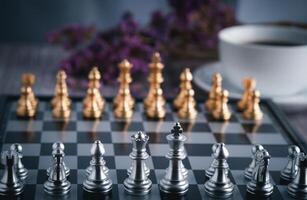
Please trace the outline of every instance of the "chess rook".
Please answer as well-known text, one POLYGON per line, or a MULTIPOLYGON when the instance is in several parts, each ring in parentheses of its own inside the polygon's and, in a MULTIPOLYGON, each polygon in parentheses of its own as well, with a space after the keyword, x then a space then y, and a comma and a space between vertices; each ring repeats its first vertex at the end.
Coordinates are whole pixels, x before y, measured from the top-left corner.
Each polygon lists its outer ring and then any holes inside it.
POLYGON ((299 147, 295 145, 290 145, 288 149, 288 162, 284 169, 281 172, 281 179, 286 180, 284 181, 289 182, 293 180, 297 174, 298 168, 298 163, 299 159, 300 151, 299 147))
POLYGON ((93 193, 101 193, 105 194, 110 192, 112 189, 112 182, 105 172, 106 171, 105 164, 103 157, 105 150, 101 141, 98 140, 97 139, 91 149, 92 161, 91 159, 90 165, 91 169, 89 170, 90 172, 86 179, 83 183, 83 188, 86 192, 93 193))
POLYGON ((263 150, 257 151, 256 154, 256 166, 252 174, 251 180, 247 185, 247 194, 255 196, 261 198, 265 197, 269 197, 273 192, 273 186, 270 181, 270 177, 268 169, 269 161, 271 157, 270 156, 268 152, 264 149, 263 150))
POLYGON ((228 177, 228 174, 229 166, 227 162, 227 158, 229 157, 229 153, 227 149, 226 148, 224 143, 219 143, 213 148, 216 148, 213 154, 213 155, 217 162, 213 174, 209 180, 205 182, 204 186, 206 194, 214 198, 227 198, 231 196, 235 187, 228 177))
POLYGON ((18 155, 13 151, 3 151, 1 155, 1 161, 5 168, 4 169, 2 178, 0 180, 0 198, 2 194, 3 195, 13 196, 18 195, 22 193, 24 189, 24 185, 23 181, 19 178, 17 174, 16 175, 15 167, 17 163, 18 155))
POLYGON ((166 171, 166 173, 164 177, 159 183, 159 187, 162 192, 167 194, 178 195, 183 195, 188 191, 189 187, 189 183, 187 179, 188 178, 184 176, 182 160, 186 157, 186 153, 184 147, 184 143, 187 138, 181 133, 183 132, 179 122, 177 122, 173 128, 171 132, 171 134, 167 135, 167 139, 170 149, 168 153, 167 152, 166 157, 169 161, 169 165, 166 171))
POLYGON ((26 179, 28 175, 28 171, 24 166, 22 162, 22 156, 23 158, 22 151, 22 146, 20 144, 16 143, 11 145, 10 150, 15 152, 17 157, 16 162, 16 173, 19 178, 23 180, 25 180, 26 179))
POLYGON ((251 179, 252 175, 253 172, 256 166, 256 156, 258 151, 263 151, 264 149, 262 145, 258 144, 254 145, 253 145, 251 152, 252 152, 252 160, 248 167, 245 169, 244 174, 245 178, 249 180, 251 179))
POLYGON ((138 132, 138 133, 133 135, 131 138, 132 144, 133 146, 132 151, 129 156, 133 161, 131 172, 129 176, 124 181, 124 187, 126 192, 130 194, 137 195, 145 195, 149 193, 151 189, 152 185, 152 183, 147 174, 146 174, 144 162, 149 156, 147 152, 146 151, 146 145, 149 139, 147 135, 142 132, 138 132))
POLYGON ((305 153, 300 153, 299 158, 298 165, 298 169, 297 174, 293 180, 288 186, 287 190, 289 195, 295 198, 300 199, 307 199, 307 157, 305 153))

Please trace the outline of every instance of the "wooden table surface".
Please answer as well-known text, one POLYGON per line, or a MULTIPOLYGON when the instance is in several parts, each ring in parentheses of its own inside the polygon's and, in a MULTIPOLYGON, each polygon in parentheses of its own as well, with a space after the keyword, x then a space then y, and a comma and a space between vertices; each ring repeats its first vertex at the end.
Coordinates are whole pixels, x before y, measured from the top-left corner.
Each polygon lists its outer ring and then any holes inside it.
MULTIPOLYGON (((67 56, 67 53, 57 47, 46 45, 35 46, 25 45, 0 45, 0 94, 19 94, 20 86, 20 78, 22 73, 29 72, 36 74, 37 80, 33 90, 39 95, 52 95, 53 93, 55 81, 55 75, 58 69, 58 63, 63 57, 67 56)), ((164 72, 165 83, 163 83, 164 91, 167 97, 173 97, 176 93, 177 90, 173 89, 178 87, 178 80, 180 71, 185 67, 190 67, 192 71, 202 64, 209 61, 208 60, 198 59, 178 59, 167 63, 164 72), (172 74, 172 76, 167 76, 168 74, 172 74)), ((292 125, 302 137, 306 145, 307 142, 307 106, 302 106, 298 107, 294 105, 280 105, 281 108, 285 113, 292 125)), ((104 86, 103 90, 103 94, 108 97, 116 95, 117 87, 113 86, 104 86)), ((140 97, 146 95, 147 85, 144 87, 139 87, 143 85, 141 84, 135 83, 133 87, 137 92, 140 97)), ((85 95, 85 89, 77 87, 70 87, 70 95, 85 95)), ((201 97, 205 96, 208 94, 196 86, 194 86, 196 91, 196 96, 201 97)))

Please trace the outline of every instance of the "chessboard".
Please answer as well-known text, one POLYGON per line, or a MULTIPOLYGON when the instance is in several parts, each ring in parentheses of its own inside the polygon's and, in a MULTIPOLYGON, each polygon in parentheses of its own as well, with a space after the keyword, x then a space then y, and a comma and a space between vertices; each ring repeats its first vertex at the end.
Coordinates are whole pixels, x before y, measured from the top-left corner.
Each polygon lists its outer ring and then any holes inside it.
POLYGON ((153 183, 152 192, 145 199, 163 199, 163 195, 159 193, 158 183, 162 178, 168 165, 168 161, 165 156, 169 148, 166 138, 175 122, 179 121, 187 138, 185 145, 188 156, 183 162, 188 171, 189 191, 182 199, 209 199, 204 190, 205 176, 205 171, 212 161, 211 152, 212 145, 218 142, 224 142, 230 154, 228 160, 230 168, 229 174, 230 180, 236 185, 232 198, 237 200, 246 199, 246 186, 247 182, 244 176, 244 170, 251 161, 251 148, 253 144, 262 144, 272 157, 269 166, 271 180, 274 185, 274 191, 270 199, 275 200, 289 199, 286 188, 280 181, 280 172, 287 163, 288 147, 291 143, 299 146, 301 150, 306 152, 306 148, 296 134, 294 130, 289 124, 281 111, 271 100, 265 99, 261 101, 261 106, 264 116, 260 123, 244 120, 241 113, 236 111, 235 100, 230 100, 229 104, 233 113, 231 119, 227 122, 213 120, 205 108, 202 100, 197 102, 198 117, 192 121, 178 119, 177 115, 172 106, 171 101, 167 101, 166 107, 167 112, 165 118, 161 120, 148 119, 144 113, 143 105, 141 99, 137 101, 132 119, 128 121, 116 119, 112 111, 111 99, 107 99, 107 103, 102 118, 98 120, 92 120, 84 119, 82 115, 82 98, 72 97, 72 111, 69 121, 58 120, 52 117, 50 102, 51 97, 39 97, 40 102, 36 116, 31 119, 23 119, 16 116, 16 107, 17 97, 6 96, 0 98, 0 149, 7 150, 12 143, 20 143, 23 148, 23 163, 29 171, 29 175, 21 199, 54 199, 44 193, 43 184, 47 179, 46 170, 52 163, 52 144, 57 141, 63 142, 65 146, 65 163, 71 170, 68 180, 73 184, 68 199, 84 199, 91 198, 82 190, 82 182, 86 179, 85 171, 90 161, 90 148, 93 142, 98 139, 102 141, 106 151, 104 158, 107 166, 110 170, 109 175, 113 182, 113 188, 111 194, 107 197, 111 199, 132 199, 137 198, 124 193, 123 181, 127 176, 127 170, 131 164, 129 156, 131 149, 131 142, 130 137, 138 131, 144 131, 149 137, 147 150, 150 156, 146 161, 150 171, 149 177, 153 183))

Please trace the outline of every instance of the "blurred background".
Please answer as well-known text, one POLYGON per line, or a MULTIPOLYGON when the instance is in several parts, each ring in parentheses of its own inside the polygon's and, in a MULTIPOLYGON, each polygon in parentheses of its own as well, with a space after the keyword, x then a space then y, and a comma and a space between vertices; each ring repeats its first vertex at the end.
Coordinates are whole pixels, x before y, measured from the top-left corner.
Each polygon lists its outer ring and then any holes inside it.
MULTIPOLYGON (((134 81, 131 87, 133 95, 142 97, 146 94, 147 88, 146 80, 148 72, 148 65, 153 52, 159 51, 165 64, 164 75, 165 81, 163 85, 166 97, 174 97, 178 90, 179 74, 183 68, 190 67, 193 72, 203 64, 218 60, 218 32, 224 28, 240 24, 274 24, 307 28, 307 0, 301 0, 267 0, 152 0, 148 1, 138 0, 86 0, 26 0, 0 0, 0 94, 19 94, 21 74, 27 72, 35 73, 37 80, 33 90, 40 95, 52 95, 54 89, 56 72, 60 69, 64 69, 68 75, 69 92, 74 95, 84 95, 87 83, 86 79, 88 71, 96 64, 103 73, 103 95, 108 96, 114 96, 117 91, 116 78, 118 74, 117 63, 127 57, 134 65, 132 72, 134 81)), ((300 108, 295 110, 291 107, 282 105, 293 124, 303 131, 307 116, 306 109, 300 108)), ((196 96, 203 98, 208 95, 202 88, 195 84, 196 96)))

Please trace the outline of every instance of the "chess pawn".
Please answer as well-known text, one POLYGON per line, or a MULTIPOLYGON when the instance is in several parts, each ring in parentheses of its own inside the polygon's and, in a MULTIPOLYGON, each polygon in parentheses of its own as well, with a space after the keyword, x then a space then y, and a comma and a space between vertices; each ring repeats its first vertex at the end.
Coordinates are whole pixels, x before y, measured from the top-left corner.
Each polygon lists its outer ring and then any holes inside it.
POLYGON ((212 83, 211 90, 210 90, 208 99, 205 103, 205 106, 208 111, 211 112, 216 109, 216 103, 219 99, 219 97, 222 91, 222 77, 220 73, 215 73, 212 77, 212 83))
POLYGON ((256 154, 256 166, 252 174, 251 180, 247 185, 247 193, 248 193, 257 197, 269 197, 273 192, 273 186, 270 182, 270 177, 268 169, 269 161, 271 157, 270 156, 268 152, 264 149, 265 150, 259 151, 256 154))
POLYGON ((66 96, 69 106, 71 105, 71 101, 68 96, 68 91, 66 81, 67 76, 64 70, 60 70, 57 74, 56 79, 57 77, 57 81, 56 85, 53 99, 51 101, 52 108, 53 107, 59 102, 60 98, 62 95, 66 96))
POLYGON ((67 179, 65 171, 63 164, 63 159, 64 155, 63 152, 57 151, 56 153, 52 155, 53 157, 53 162, 54 162, 47 181, 44 184, 44 190, 47 194, 59 196, 66 195, 70 192, 71 188, 71 184, 67 179))
POLYGON ((213 154, 214 157, 217 161, 216 167, 214 168, 214 172, 210 179, 205 183, 204 188, 205 186, 205 191, 210 197, 219 198, 227 198, 231 196, 235 187, 228 177, 228 174, 229 166, 227 162, 227 158, 229 157, 229 153, 227 149, 226 148, 224 143, 219 143, 216 147, 215 151, 213 154))
POLYGON ((256 80, 252 78, 247 78, 243 80, 244 92, 241 100, 238 102, 237 107, 239 111, 244 111, 247 107, 250 100, 250 96, 252 91, 256 89, 256 80))
POLYGON ((252 161, 249 165, 248 168, 245 169, 244 174, 245 178, 250 180, 252 176, 252 174, 256 166, 256 156, 259 151, 263 151, 264 149, 262 145, 258 144, 254 145, 253 145, 251 152, 252 152, 252 161))
POLYGON ((69 119, 71 112, 71 110, 69 104, 70 104, 68 98, 67 100, 66 96, 60 96, 59 99, 58 103, 55 105, 52 111, 53 117, 63 119, 69 119))
POLYGON ((112 182, 105 173, 105 162, 103 158, 104 152, 105 154, 105 150, 101 141, 98 140, 97 139, 91 149, 91 153, 92 159, 90 163, 90 173, 87 178, 83 183, 83 188, 86 192, 93 193, 101 193, 105 194, 110 192, 112 189, 112 182))
POLYGON ((178 112, 178 114, 179 118, 192 120, 196 118, 197 116, 197 111, 195 107, 196 103, 194 97, 194 90, 192 89, 188 89, 186 92, 185 99, 182 106, 178 112))
POLYGON ((228 100, 228 96, 229 94, 227 90, 223 90, 221 93, 220 100, 215 103, 218 105, 216 105, 214 110, 212 111, 212 115, 214 119, 219 120, 227 121, 229 120, 231 116, 231 112, 227 104, 228 100))
POLYGON ((89 88, 87 91, 87 101, 84 105, 83 111, 83 115, 85 118, 96 119, 100 118, 102 115, 101 104, 100 106, 96 98, 95 93, 95 89, 93 88, 89 88))
MULTIPOLYGON (((161 57, 159 53, 157 52, 155 52, 152 56, 151 63, 149 64, 150 72, 148 79, 149 84, 150 82, 149 90, 148 94, 144 100, 144 108, 148 108, 152 103, 154 101, 154 97, 155 89, 158 87, 160 87, 164 80, 162 74, 162 70, 164 67, 163 63, 161 61, 161 57)), ((161 103, 165 104, 165 100, 162 96, 161 103)))
POLYGON ((121 102, 118 104, 114 111, 114 116, 117 118, 128 119, 132 118, 133 114, 133 110, 130 103, 127 100, 128 96, 127 91, 126 89, 124 93, 123 93, 121 98, 122 98, 121 102))
POLYGON ((36 98, 32 88, 33 84, 34 86, 35 80, 35 75, 30 73, 26 73, 22 75, 22 85, 26 87, 28 91, 29 99, 32 104, 32 106, 36 109, 38 105, 38 99, 36 98))
MULTIPOLYGON (((101 77, 101 73, 99 71, 98 67, 93 67, 91 71, 90 71, 88 76, 89 82, 89 86, 87 87, 94 89, 95 97, 96 100, 99 106, 99 107, 102 111, 104 110, 105 102, 105 101, 101 94, 99 88, 100 90, 101 85, 100 83, 101 77)), ((87 98, 85 98, 83 103, 86 104, 87 104, 87 98)))
POLYGON ((249 103, 247 108, 243 113, 243 117, 247 120, 252 120, 259 121, 263 118, 263 114, 261 110, 259 105, 260 101, 260 92, 257 90, 255 90, 251 92, 250 97, 249 103))
POLYGON ((147 152, 146 151, 146 145, 149 139, 149 137, 145 134, 141 132, 136 133, 138 134, 134 134, 131 138, 132 144, 133 146, 132 151, 129 155, 129 157, 133 160, 132 169, 130 174, 129 177, 124 180, 124 187, 126 192, 130 194, 137 195, 145 195, 149 193, 153 184, 146 174, 144 162, 149 156, 147 152))
POLYGON ((290 145, 288 149, 288 162, 284 169, 281 172, 281 176, 280 176, 282 180, 284 180, 288 182, 292 181, 295 177, 297 173, 298 169, 298 163, 299 159, 300 151, 299 147, 295 145, 290 145))
POLYGON ((17 176, 21 179, 24 180, 28 177, 28 171, 24 166, 22 162, 22 156, 23 158, 22 151, 22 146, 20 144, 16 143, 10 146, 10 150, 16 153, 17 158, 16 161, 16 166, 15 168, 17 176))
POLYGON ((297 174, 290 184, 288 186, 287 190, 289 195, 295 198, 300 199, 307 199, 307 158, 306 154, 300 152, 298 164, 298 169, 297 174))
MULTIPOLYGON (((68 177, 70 174, 70 168, 67 167, 64 161, 65 152, 64 154, 65 147, 63 143, 61 142, 55 142, 54 144, 53 142, 52 149, 52 155, 53 157, 58 154, 61 154, 63 156, 62 161, 62 166, 65 172, 66 177, 68 177)), ((49 167, 47 170, 47 176, 49 176, 52 170, 52 167, 49 167)))
POLYGON ((152 102, 150 106, 146 109, 146 113, 149 118, 161 119, 165 117, 166 111, 165 106, 164 108, 163 92, 161 88, 156 88, 153 95, 154 97, 152 102))
POLYGON ((180 91, 178 95, 175 99, 173 103, 174 107, 177 109, 179 109, 183 104, 185 100, 186 96, 186 91, 192 88, 192 86, 191 82, 193 78, 193 76, 189 68, 185 68, 185 69, 180 75, 180 82, 181 80, 180 87, 180 91))
POLYGON ((16 196, 22 193, 24 188, 24 184, 22 180, 18 178, 18 177, 15 170, 15 166, 17 162, 17 156, 16 152, 12 151, 3 151, 1 155, 1 159, 2 163, 5 167, 3 173, 3 175, 0 181, 0 196, 3 195, 16 196))
POLYGON ((36 109, 33 103, 31 102, 29 94, 31 88, 23 86, 21 89, 21 96, 18 102, 17 108, 16 113, 17 111, 17 116, 22 117, 34 117, 36 113, 36 109))

